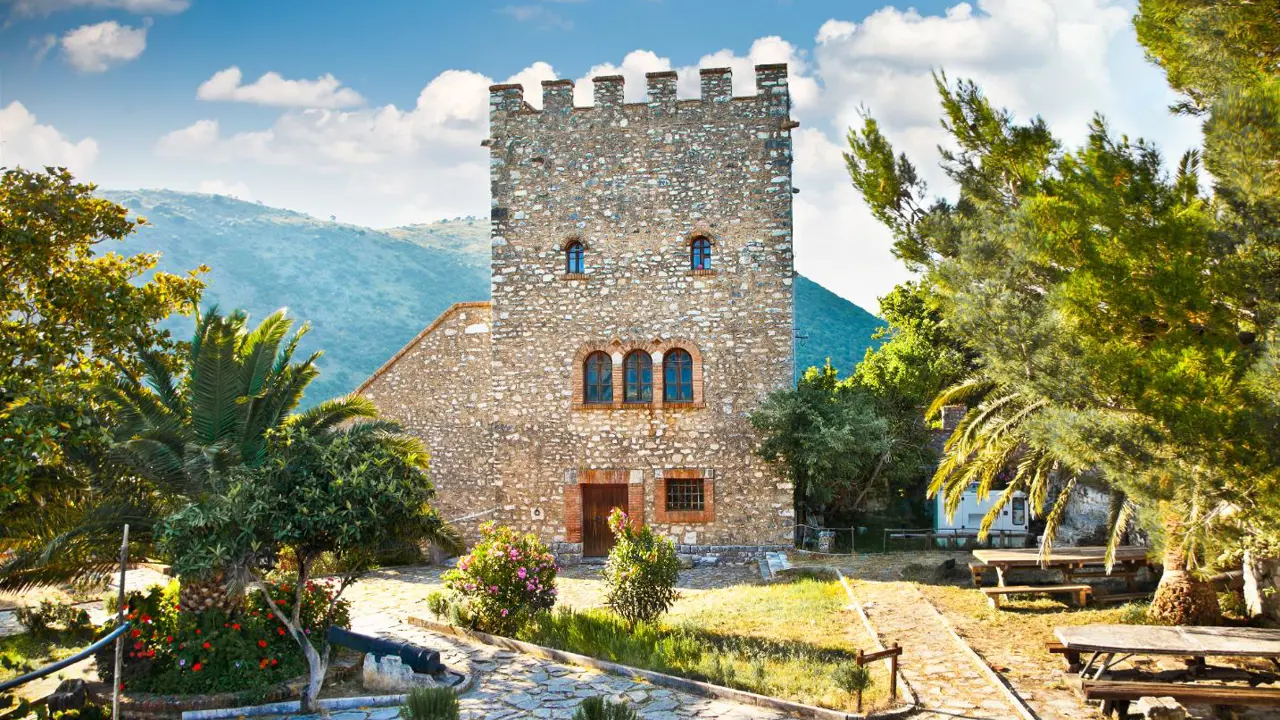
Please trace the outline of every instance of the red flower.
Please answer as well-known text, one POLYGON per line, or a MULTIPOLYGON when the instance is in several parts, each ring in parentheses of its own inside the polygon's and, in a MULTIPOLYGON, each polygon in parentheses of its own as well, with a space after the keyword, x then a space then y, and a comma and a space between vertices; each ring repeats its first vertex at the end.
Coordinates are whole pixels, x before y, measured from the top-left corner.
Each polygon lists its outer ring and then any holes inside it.
POLYGON ((202 647, 207 650, 211 649, 211 645, 208 641, 204 642, 202 647))
POLYGON ((119 688, 120 690, 124 690, 125 689, 125 685, 122 681, 122 683, 120 683, 119 688))
POLYGON ((149 615, 143 614, 141 617, 141 621, 144 623, 150 623, 152 619, 149 615))
POLYGON ((235 623, 231 625, 232 629, 239 631, 241 628, 240 624, 236 623, 235 623))
POLYGON ((274 665, 278 664, 278 663, 277 659, 273 658, 271 659, 271 663, 274 667, 274 665))
POLYGON ((263 648, 267 647, 267 641, 265 640, 259 640, 258 643, 259 647, 263 648))
POLYGON ((287 602, 284 598, 276 600, 277 605, 283 605, 287 602))
POLYGON ((260 669, 265 669, 267 665, 267 659, 263 658, 260 662, 260 669))
POLYGON ((131 631, 130 636, 135 638, 140 636, 141 635, 141 631, 137 629, 135 629, 131 631))
POLYGON ((285 635, 285 629, 282 627, 278 627, 278 632, 281 636, 285 635))
POLYGON ((202 634, 202 632, 200 629, 196 629, 196 634, 202 634))
POLYGON ((171 643, 175 640, 174 639, 172 635, 167 635, 165 639, 166 642, 171 643))
POLYGON ((196 672, 200 671, 202 667, 202 663, 198 662, 192 666, 192 672, 196 672))

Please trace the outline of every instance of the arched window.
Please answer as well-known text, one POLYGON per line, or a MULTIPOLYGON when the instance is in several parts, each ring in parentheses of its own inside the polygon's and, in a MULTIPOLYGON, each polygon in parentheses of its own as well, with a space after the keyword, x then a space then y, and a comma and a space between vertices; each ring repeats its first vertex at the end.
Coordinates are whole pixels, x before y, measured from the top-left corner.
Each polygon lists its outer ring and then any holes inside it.
POLYGON ((697 237, 690 243, 691 263, 691 270, 710 270, 712 267, 712 248, 711 241, 704 237, 697 237))
POLYGON ((584 385, 583 401, 588 404, 604 404, 611 403, 613 398, 612 375, 612 360, 609 354, 601 351, 597 351, 590 354, 585 360, 583 377, 584 385))
POLYGON ((681 349, 674 349, 666 353, 663 361, 664 379, 664 402, 671 403, 684 403, 693 402, 694 398, 693 389, 693 363, 692 358, 688 352, 681 349))
POLYGON ((652 358, 649 352, 639 350, 629 353, 624 359, 624 376, 625 380, 624 397, 624 403, 648 403, 652 401, 652 358))
POLYGON ((584 248, 581 242, 576 241, 572 241, 565 247, 565 272, 568 274, 580 274, 584 273, 584 248))

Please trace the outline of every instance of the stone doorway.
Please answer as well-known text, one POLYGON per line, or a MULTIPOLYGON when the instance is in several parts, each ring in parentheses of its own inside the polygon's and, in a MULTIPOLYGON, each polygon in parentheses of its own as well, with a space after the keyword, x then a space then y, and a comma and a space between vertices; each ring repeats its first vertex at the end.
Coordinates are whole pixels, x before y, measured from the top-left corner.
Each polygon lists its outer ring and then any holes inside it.
POLYGON ((628 509, 628 486, 624 484, 591 484, 581 486, 582 495, 583 531, 583 557, 606 557, 614 545, 615 539, 608 526, 608 517, 614 508, 619 508, 626 513, 628 509))

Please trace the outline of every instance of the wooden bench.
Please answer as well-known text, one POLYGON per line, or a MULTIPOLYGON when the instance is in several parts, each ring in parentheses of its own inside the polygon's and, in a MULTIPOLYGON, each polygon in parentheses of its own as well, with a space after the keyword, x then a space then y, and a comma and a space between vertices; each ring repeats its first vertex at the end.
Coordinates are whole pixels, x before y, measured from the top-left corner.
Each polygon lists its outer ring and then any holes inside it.
POLYGON ((1092 601, 1096 603, 1126 603, 1146 600, 1151 598, 1152 592, 1135 592, 1131 593, 1096 594, 1092 596, 1092 601))
POLYGON ((1062 585, 1049 585, 1033 586, 1029 585, 1015 586, 1002 586, 981 588, 981 592, 986 595, 991 607, 999 610, 1000 604, 1000 598, 1005 595, 1018 594, 1033 594, 1046 595, 1067 593, 1072 595, 1076 605, 1082 607, 1086 605, 1092 592, 1091 586, 1087 584, 1064 584, 1062 585))
POLYGON ((1071 673, 1078 673, 1082 669, 1081 654, 1078 650, 1069 649, 1060 642, 1048 642, 1045 647, 1050 654, 1063 655, 1068 663, 1068 671, 1071 673))
POLYGON ((1145 697, 1171 697, 1183 704, 1280 707, 1280 687, 1274 688, 1180 684, 1155 682, 1100 680, 1082 680, 1081 690, 1086 700, 1099 700, 1103 702, 1102 710, 1104 715, 1113 713, 1120 718, 1126 717, 1129 703, 1145 697))

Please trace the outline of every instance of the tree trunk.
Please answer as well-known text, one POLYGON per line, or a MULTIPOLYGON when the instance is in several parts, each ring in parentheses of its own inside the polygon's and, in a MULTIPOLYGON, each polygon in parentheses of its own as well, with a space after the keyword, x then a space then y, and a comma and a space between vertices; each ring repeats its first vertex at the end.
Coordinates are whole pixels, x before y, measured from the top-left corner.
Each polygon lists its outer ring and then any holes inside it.
POLYGON ((1221 623, 1222 617, 1215 589, 1212 584, 1197 579, 1187 570, 1186 555, 1181 535, 1181 524, 1174 513, 1166 512, 1165 523, 1164 571, 1149 609, 1148 618, 1152 623, 1168 625, 1216 625, 1221 623))
POLYGON ((326 675, 329 662, 328 653, 323 656, 315 649, 309 641, 304 640, 300 644, 309 667, 309 677, 307 686, 300 700, 300 711, 305 714, 319 713, 318 697, 326 675))
POLYGON ((1280 626, 1280 557, 1259 557, 1251 551, 1246 551, 1243 561, 1244 581, 1244 594, 1247 610, 1251 618, 1261 618, 1280 626))

